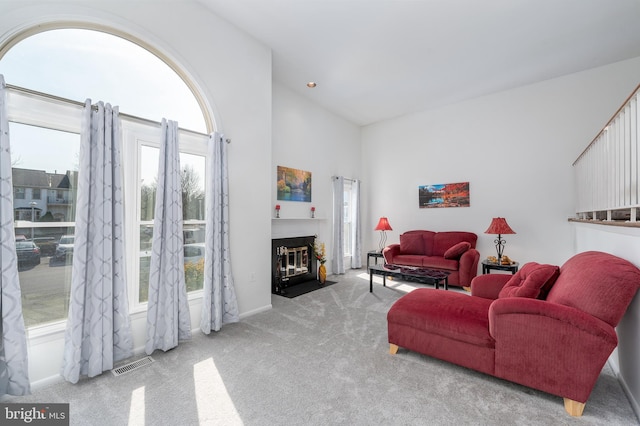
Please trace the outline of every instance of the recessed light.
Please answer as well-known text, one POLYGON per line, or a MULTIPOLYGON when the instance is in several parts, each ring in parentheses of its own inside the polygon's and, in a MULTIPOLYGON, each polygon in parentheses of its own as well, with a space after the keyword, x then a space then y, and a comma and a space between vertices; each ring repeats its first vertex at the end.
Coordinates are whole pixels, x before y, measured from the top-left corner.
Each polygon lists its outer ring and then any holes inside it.
POLYGON ((312 82, 308 82, 307 85, 306 83, 307 87, 311 88, 315 88, 317 84, 316 83, 311 81, 312 82))

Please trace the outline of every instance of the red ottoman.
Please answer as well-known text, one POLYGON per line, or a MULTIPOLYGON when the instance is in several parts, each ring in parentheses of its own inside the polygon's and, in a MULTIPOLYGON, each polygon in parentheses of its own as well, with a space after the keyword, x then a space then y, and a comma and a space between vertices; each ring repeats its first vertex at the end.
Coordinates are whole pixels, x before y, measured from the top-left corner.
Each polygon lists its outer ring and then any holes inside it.
POLYGON ((404 348, 489 374, 494 374, 494 356, 495 340, 489 335, 488 313, 492 300, 459 293, 425 288, 412 291, 395 302, 387 314, 388 328, 388 338, 392 354, 400 347, 404 348))

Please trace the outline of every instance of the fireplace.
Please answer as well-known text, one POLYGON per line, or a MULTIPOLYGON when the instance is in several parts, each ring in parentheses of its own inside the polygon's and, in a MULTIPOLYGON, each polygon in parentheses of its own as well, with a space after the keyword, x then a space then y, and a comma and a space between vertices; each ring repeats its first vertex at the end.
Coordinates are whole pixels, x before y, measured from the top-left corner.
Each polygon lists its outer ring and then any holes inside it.
POLYGON ((272 239, 272 294, 282 294, 286 293, 287 288, 312 280, 316 280, 316 275, 317 263, 313 253, 314 236, 299 237, 272 239))

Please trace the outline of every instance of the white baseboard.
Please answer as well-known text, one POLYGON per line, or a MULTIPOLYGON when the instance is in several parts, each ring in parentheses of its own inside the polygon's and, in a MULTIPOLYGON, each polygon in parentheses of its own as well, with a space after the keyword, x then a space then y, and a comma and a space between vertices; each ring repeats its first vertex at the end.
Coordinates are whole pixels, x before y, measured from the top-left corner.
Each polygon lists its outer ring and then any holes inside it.
POLYGON ((267 311, 272 309, 272 304, 269 304, 262 307, 240 314, 239 318, 242 319, 267 311))
POLYGON ((57 374, 31 383, 31 388, 32 392, 50 385, 64 382, 64 380, 62 376, 58 374, 57 374))
POLYGON ((640 419, 640 406, 634 397, 626 382, 623 377, 619 372, 615 370, 616 376, 622 387, 624 392, 627 397, 634 412, 636 417, 640 419))

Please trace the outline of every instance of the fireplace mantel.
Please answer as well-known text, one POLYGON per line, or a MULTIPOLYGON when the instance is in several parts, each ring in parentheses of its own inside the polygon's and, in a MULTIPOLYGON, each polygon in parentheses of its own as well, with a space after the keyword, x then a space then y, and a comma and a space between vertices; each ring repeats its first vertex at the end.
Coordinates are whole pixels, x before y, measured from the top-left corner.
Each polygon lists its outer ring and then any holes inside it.
POLYGON ((309 218, 301 217, 297 217, 285 218, 281 217, 279 218, 272 218, 273 223, 274 222, 281 221, 299 221, 303 220, 312 221, 321 221, 326 220, 325 218, 321 218, 317 217, 313 218, 307 217, 309 218))
POLYGON ((302 235, 319 235, 326 223, 326 219, 317 217, 316 218, 306 217, 281 217, 279 218, 272 218, 271 233, 272 238, 285 238, 294 237, 302 235))

